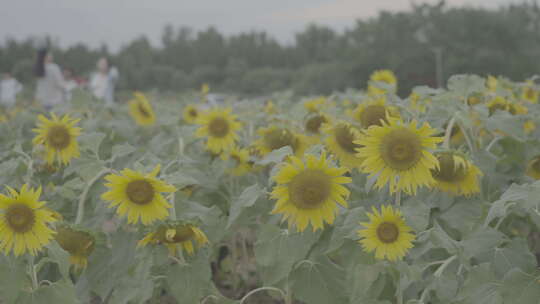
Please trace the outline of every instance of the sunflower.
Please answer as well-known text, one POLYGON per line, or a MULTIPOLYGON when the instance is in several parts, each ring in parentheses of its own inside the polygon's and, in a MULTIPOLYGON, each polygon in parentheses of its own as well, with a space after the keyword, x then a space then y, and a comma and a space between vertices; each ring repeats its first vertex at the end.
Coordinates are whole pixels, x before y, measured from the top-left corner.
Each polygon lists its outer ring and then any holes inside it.
POLYGON ((321 108, 326 102, 326 98, 324 97, 319 97, 307 101, 303 104, 305 109, 309 112, 318 112, 321 108))
POLYGON ((386 98, 383 96, 381 96, 366 102, 359 104, 356 108, 352 113, 352 117, 361 124, 362 128, 367 128, 373 125, 382 125, 382 121, 387 121, 387 116, 399 117, 399 114, 395 108, 391 107, 385 105, 386 98))
POLYGON ((442 152, 435 154, 439 162, 439 167, 431 170, 432 175, 435 181, 434 186, 443 192, 447 192, 456 195, 463 195, 468 196, 472 194, 480 192, 479 183, 479 178, 483 175, 479 168, 473 164, 463 156, 453 152, 442 152))
POLYGON ((142 239, 138 242, 138 246, 145 246, 149 244, 162 244, 166 246, 171 256, 176 256, 178 251, 183 249, 191 256, 194 252, 195 247, 201 247, 208 243, 207 236, 197 227, 191 224, 187 224, 176 221, 161 225, 154 231, 149 233, 142 239))
POLYGON ((536 125, 534 121, 530 120, 524 122, 523 127, 525 133, 528 134, 532 133, 536 128, 536 125))
POLYGON ((129 102, 129 112, 132 117, 136 122, 138 124, 142 126, 149 126, 155 124, 156 118, 151 104, 144 94, 140 92, 134 92, 135 98, 129 102))
POLYGON ((61 119, 51 112, 51 121, 42 115, 37 116, 39 121, 36 128, 32 131, 37 134, 33 140, 33 145, 44 145, 46 152, 46 160, 48 164, 52 165, 55 160, 60 163, 66 165, 72 158, 76 158, 80 156, 79 148, 77 138, 81 132, 82 129, 74 126, 79 122, 79 119, 71 119, 68 115, 64 115, 61 119))
POLYGON ((359 223, 365 227, 357 231, 358 236, 362 239, 358 240, 362 245, 365 251, 370 252, 375 251, 375 257, 378 259, 386 259, 393 261, 402 259, 413 246, 412 243, 416 237, 411 233, 412 229, 405 223, 400 211, 389 206, 382 206, 380 213, 374 206, 371 213, 366 213, 371 221, 359 223))
POLYGON ((526 174, 531 177, 537 180, 540 180, 540 155, 538 155, 530 160, 527 165, 526 170, 526 174))
MULTIPOLYGON (((376 83, 383 83, 386 85, 391 87, 391 92, 395 92, 397 89, 397 79, 394 73, 390 70, 376 70, 371 74, 370 79, 370 86, 374 86, 373 87, 372 91, 374 89, 382 90, 383 94, 386 90, 378 87, 377 88, 376 83)), ((369 92, 369 88, 368 86, 368 90, 369 92)))
POLYGON ((275 105, 272 100, 267 100, 264 107, 264 112, 267 114, 275 114, 277 113, 277 109, 276 109, 275 105))
POLYGON ((388 123, 384 122, 382 126, 374 126, 366 130, 365 135, 354 143, 364 146, 357 149, 357 156, 364 159, 361 165, 361 170, 373 177, 378 175, 376 185, 379 189, 389 182, 390 193, 402 190, 409 194, 415 194, 418 186, 430 186, 433 181, 430 171, 438 166, 438 160, 427 150, 435 148, 437 143, 441 142, 444 138, 432 136, 436 131, 426 123, 417 129, 417 122, 413 120, 408 125, 397 119, 391 119, 388 123))
POLYGON ((229 150, 234 147, 235 143, 238 139, 238 134, 236 133, 241 127, 241 123, 236 119, 236 115, 231 114, 231 108, 223 109, 216 108, 201 114, 198 123, 202 126, 196 131, 195 135, 200 138, 207 138, 206 146, 212 153, 217 154, 229 150))
POLYGON ((498 84, 498 80, 494 76, 488 75, 486 83, 487 90, 491 92, 495 92, 497 90, 498 84))
POLYGON ((289 227, 295 225, 298 231, 304 231, 310 222, 314 231, 323 228, 324 222, 332 224, 338 211, 338 204, 347 208, 346 199, 350 192, 342 184, 351 183, 351 178, 342 176, 347 172, 346 168, 332 166, 327 159, 325 152, 318 158, 307 154, 304 161, 294 156, 284 164, 273 178, 277 184, 271 193, 271 198, 278 200, 271 214, 283 214, 283 221, 288 220, 289 227))
POLYGON ((273 151, 289 145, 296 156, 302 156, 308 145, 308 140, 304 135, 293 132, 286 128, 271 126, 267 128, 262 128, 257 131, 260 137, 254 144, 259 154, 263 156, 273 151))
POLYGON ((230 171, 231 174, 235 176, 242 176, 246 174, 251 171, 251 166, 249 162, 249 151, 246 149, 242 149, 238 147, 235 147, 227 153, 222 153, 222 159, 226 160, 230 159, 234 161, 234 167, 230 171))
POLYGON ((361 164, 362 160, 356 156, 356 149, 362 147, 354 142, 359 139, 361 135, 359 131, 355 129, 352 125, 344 121, 340 121, 334 124, 323 124, 323 133, 328 135, 325 141, 326 148, 339 160, 341 166, 344 166, 350 169, 356 168, 361 164))
POLYGON ((190 105, 192 104, 185 106, 183 112, 183 119, 186 123, 191 124, 192 124, 196 123, 197 119, 199 116, 199 112, 198 108, 194 105, 190 105))
POLYGON ((412 92, 409 97, 410 108, 420 113, 424 113, 427 111, 427 107, 431 104, 431 99, 429 98, 421 98, 419 94, 415 92, 412 92))
POLYGON ((79 269, 83 269, 87 267, 87 259, 94 250, 96 241, 95 237, 90 232, 64 224, 57 228, 57 234, 55 235, 55 239, 62 248, 70 254, 70 263, 79 269))
POLYGON ((529 81, 527 84, 527 86, 523 87, 521 96, 523 100, 524 100, 531 103, 538 103, 538 99, 540 94, 540 92, 534 88, 534 84, 533 83, 529 81))
POLYGON ((477 94, 475 95, 469 96, 466 101, 469 106, 473 106, 481 103, 482 101, 482 96, 477 94))
POLYGON ((171 207, 160 192, 176 192, 174 187, 156 178, 157 174, 161 170, 158 164, 151 173, 145 174, 128 169, 121 170, 121 175, 109 174, 105 178, 109 183, 104 184, 109 188, 109 191, 102 194, 101 199, 110 201, 109 208, 118 207, 116 211, 118 215, 127 215, 128 219, 128 223, 137 223, 140 217, 142 223, 146 225, 150 224, 156 220, 165 219, 168 215, 167 209, 171 207))
POLYGON ((35 255, 54 238, 54 231, 49 228, 49 224, 56 221, 53 212, 44 207, 45 202, 39 201, 41 193, 41 187, 36 190, 32 189, 25 184, 19 192, 7 186, 9 194, 7 196, 0 194, 0 251, 2 251, 7 255, 13 250, 14 254, 18 256, 26 252, 35 255))

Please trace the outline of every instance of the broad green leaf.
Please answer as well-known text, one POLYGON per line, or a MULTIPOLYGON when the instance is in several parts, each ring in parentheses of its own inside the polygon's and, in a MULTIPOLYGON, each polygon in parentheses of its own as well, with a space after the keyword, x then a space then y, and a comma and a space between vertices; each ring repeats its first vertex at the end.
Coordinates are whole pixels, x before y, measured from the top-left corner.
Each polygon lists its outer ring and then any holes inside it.
POLYGON ((26 263, 21 259, 13 259, 10 257, 0 256, 0 299, 8 303, 15 303, 15 300, 21 295, 24 290, 28 290, 31 286, 30 278, 27 274, 27 270, 26 263))
POLYGON ((291 147, 287 146, 281 148, 280 149, 274 150, 269 153, 262 159, 258 161, 256 161, 256 164, 262 165, 266 165, 274 163, 280 163, 285 157, 293 154, 292 151, 291 147))
POLYGON ((257 184, 255 184, 246 188, 245 188, 238 198, 233 199, 229 213, 229 217, 227 225, 227 228, 231 227, 231 226, 240 215, 243 210, 253 206, 259 197, 265 193, 265 188, 261 189, 261 187, 257 184))
POLYGON ((417 233, 426 229, 428 225, 430 216, 430 207, 422 201, 416 198, 412 198, 405 201, 401 210, 405 218, 407 225, 411 226, 417 233))
POLYGON ((473 267, 468 274, 467 278, 464 283, 463 287, 458 295, 458 300, 462 300, 464 304, 504 304, 503 299, 499 291, 500 282, 496 280, 493 273, 490 269, 490 265, 487 263, 473 267))
POLYGON ((174 264, 170 266, 166 274, 170 292, 179 303, 198 303, 203 297, 211 284, 211 274, 210 265, 207 256, 200 252, 193 260, 189 260, 187 265, 174 264))
POLYGON ((81 150, 86 149, 91 151, 95 154, 93 155, 98 155, 99 151, 99 148, 101 143, 106 136, 106 134, 97 132, 92 132, 88 133, 83 133, 78 139, 79 142, 81 147, 81 150))
POLYGON ((501 277, 512 269, 517 268, 524 272, 531 272, 536 270, 537 266, 536 257, 532 254, 526 241, 522 239, 513 239, 506 247, 500 248, 495 248, 495 251, 493 261, 493 266, 495 273, 501 277))
POLYGON ((122 143, 124 144, 121 144, 113 146, 112 151, 112 157, 115 158, 119 158, 130 154, 136 150, 134 147, 127 143, 122 143))
POLYGON ((450 77, 448 81, 447 86, 449 90, 454 91, 460 94, 465 97, 470 95, 474 93, 479 93, 485 91, 485 79, 476 75, 466 75, 454 75, 450 77))
POLYGON ((540 275, 537 270, 535 275, 528 274, 517 268, 514 268, 505 275, 501 288, 501 294, 505 302, 505 303, 520 304, 538 304, 540 301, 540 275))

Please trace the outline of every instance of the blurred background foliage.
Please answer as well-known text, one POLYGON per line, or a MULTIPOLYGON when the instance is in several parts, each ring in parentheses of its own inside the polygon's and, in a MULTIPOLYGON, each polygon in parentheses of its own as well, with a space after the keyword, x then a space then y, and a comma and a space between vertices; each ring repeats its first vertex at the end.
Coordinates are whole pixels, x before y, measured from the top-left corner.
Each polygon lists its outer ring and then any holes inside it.
MULTIPOLYGON (((493 10, 477 8, 451 8, 442 1, 436 5, 413 5, 411 10, 404 12, 382 12, 376 17, 357 21, 354 26, 340 33, 328 27, 314 24, 297 34, 291 44, 280 43, 265 32, 249 32, 226 36, 213 27, 197 32, 187 27, 175 28, 167 25, 163 30, 161 47, 153 46, 144 35, 128 43, 113 53, 104 45, 96 50, 80 43, 66 48, 56 46, 52 39, 47 39, 53 48, 57 62, 63 67, 72 69, 76 75, 88 76, 92 72, 99 57, 106 55, 121 72, 120 88, 127 90, 147 90, 152 89, 181 91, 209 83, 213 90, 249 94, 263 94, 292 88, 299 94, 326 94, 349 87, 356 88, 365 83, 373 70, 383 68, 394 70, 400 80, 399 94, 406 95, 414 85, 437 86, 436 54, 441 53, 442 70, 440 83, 444 83, 449 75, 464 73, 503 75, 519 81, 540 71, 540 9, 536 3, 513 4, 493 10)), ((24 84, 33 82, 32 69, 36 45, 34 37, 23 40, 9 39, 0 44, 0 71, 12 71, 24 84)))

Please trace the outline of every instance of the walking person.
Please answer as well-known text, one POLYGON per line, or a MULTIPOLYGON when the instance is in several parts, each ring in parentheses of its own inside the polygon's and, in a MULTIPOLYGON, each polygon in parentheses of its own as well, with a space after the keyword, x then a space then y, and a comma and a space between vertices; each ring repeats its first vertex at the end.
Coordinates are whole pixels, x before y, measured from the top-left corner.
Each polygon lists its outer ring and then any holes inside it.
POLYGON ((22 89, 22 85, 10 74, 12 73, 6 72, 3 76, 0 82, 0 105, 5 108, 11 108, 15 105, 16 101, 16 96, 22 89))
POLYGON ((46 49, 40 49, 38 51, 35 69, 35 74, 37 78, 36 96, 36 100, 41 103, 46 110, 49 111, 55 106, 64 102, 65 92, 66 88, 64 79, 60 67, 54 62, 52 54, 46 49))
POLYGON ((90 88, 94 96, 99 99, 104 100, 107 106, 111 106, 114 102, 114 92, 115 88, 119 75, 117 68, 113 66, 110 66, 109 61, 105 58, 100 58, 97 63, 97 70, 92 77, 90 83, 90 88))

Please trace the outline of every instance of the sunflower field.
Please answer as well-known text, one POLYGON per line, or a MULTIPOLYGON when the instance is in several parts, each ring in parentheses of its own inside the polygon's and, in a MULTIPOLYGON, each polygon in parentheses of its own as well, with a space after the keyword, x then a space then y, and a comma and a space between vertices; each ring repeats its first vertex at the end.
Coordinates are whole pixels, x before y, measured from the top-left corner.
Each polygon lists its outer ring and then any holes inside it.
POLYGON ((84 92, 78 92, 74 101, 47 112, 35 105, 2 110, 0 131, 0 303, 111 304, 159 303, 199 304, 302 304, 536 304, 540 303, 540 126, 539 88, 534 77, 523 82, 514 82, 504 77, 457 75, 450 78, 444 90, 418 86, 406 97, 396 96, 398 81, 390 70, 375 71, 363 90, 349 90, 328 96, 299 97, 285 91, 266 98, 228 97, 222 104, 208 101, 209 86, 198 92, 176 96, 136 92, 130 101, 107 108, 84 92))

